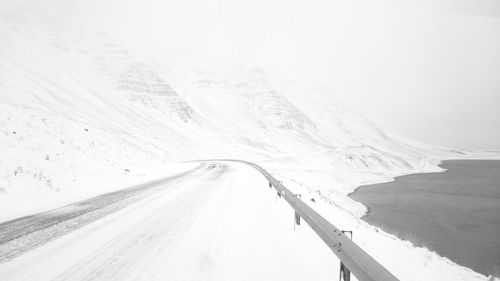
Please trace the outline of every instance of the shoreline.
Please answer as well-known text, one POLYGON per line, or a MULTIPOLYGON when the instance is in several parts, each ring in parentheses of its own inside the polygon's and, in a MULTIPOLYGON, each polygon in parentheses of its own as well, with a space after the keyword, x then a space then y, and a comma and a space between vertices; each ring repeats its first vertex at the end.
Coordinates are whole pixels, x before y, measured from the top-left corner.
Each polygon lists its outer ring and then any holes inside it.
MULTIPOLYGON (((427 164, 433 165, 439 168, 441 170, 420 170, 413 172, 404 173, 393 177, 389 176, 391 178, 386 181, 378 181, 376 182, 363 184, 356 187, 345 195, 350 198, 354 201, 361 204, 368 210, 369 210, 368 206, 364 205, 363 203, 353 199, 351 195, 357 192, 361 188, 379 184, 384 184, 397 181, 397 179, 403 177, 411 175, 420 175, 436 173, 443 173, 448 170, 440 166, 449 161, 500 161, 500 156, 493 155, 492 158, 447 158, 437 159, 437 162, 430 164, 428 161, 427 164)), ((368 212, 361 217, 360 219, 364 218, 368 212)), ((424 163, 424 167, 426 166, 424 163)))
MULTIPOLYGON (((447 158, 439 159, 434 165, 441 170, 436 170, 422 171, 417 171, 414 173, 407 173, 396 176, 390 180, 386 181, 360 185, 356 187, 353 191, 347 194, 350 199, 362 205, 365 209, 362 216, 358 218, 368 225, 373 227, 387 234, 392 235, 403 241, 407 241, 411 243, 412 247, 423 249, 431 253, 435 254, 441 258, 449 261, 458 267, 461 267, 473 271, 473 272, 484 276, 488 278, 493 278, 490 280, 498 280, 499 276, 497 276, 495 272, 487 274, 479 272, 467 266, 460 264, 441 254, 427 244, 414 234, 408 231, 408 235, 405 235, 404 231, 399 231, 383 225, 377 225, 372 222, 367 221, 366 218, 372 213, 372 209, 364 203, 355 199, 352 196, 362 188, 368 188, 371 186, 385 184, 398 181, 401 177, 424 175, 436 173, 444 173, 450 169, 442 167, 446 162, 453 161, 467 162, 470 161, 500 161, 500 157, 496 156, 484 158, 479 157, 447 158)), ((431 162, 425 162, 428 164, 431 162)))

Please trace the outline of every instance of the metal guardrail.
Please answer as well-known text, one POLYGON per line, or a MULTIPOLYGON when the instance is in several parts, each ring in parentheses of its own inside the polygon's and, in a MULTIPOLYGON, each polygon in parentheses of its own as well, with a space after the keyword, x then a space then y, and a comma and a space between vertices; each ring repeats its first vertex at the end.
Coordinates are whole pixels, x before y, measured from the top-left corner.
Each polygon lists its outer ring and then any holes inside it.
POLYGON ((310 207, 288 189, 263 168, 254 163, 240 160, 225 159, 209 160, 210 161, 226 161, 243 163, 249 165, 257 170, 267 178, 269 182, 277 191, 290 205, 300 217, 302 217, 314 231, 327 245, 340 260, 354 275, 360 281, 399 281, 396 277, 373 258, 364 251, 337 228, 310 207))

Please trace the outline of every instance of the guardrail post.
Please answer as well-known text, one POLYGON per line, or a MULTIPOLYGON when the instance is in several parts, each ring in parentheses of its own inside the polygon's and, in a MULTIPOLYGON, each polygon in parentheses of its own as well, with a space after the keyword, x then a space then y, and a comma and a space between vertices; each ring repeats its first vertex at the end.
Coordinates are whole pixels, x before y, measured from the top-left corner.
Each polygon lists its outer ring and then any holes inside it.
MULTIPOLYGON (((294 218, 294 232, 296 228, 296 226, 298 226, 300 227, 300 215, 296 212, 298 211, 295 211, 294 218)), ((295 196, 299 198, 300 200, 301 198, 301 194, 295 194, 295 196)))
MULTIPOLYGON (((340 262, 339 281, 350 281, 350 277, 351 273, 350 271, 342 262, 340 262)), ((349 237, 352 241, 352 231, 346 231, 342 230, 342 233, 349 237), (348 233, 349 235, 346 234, 348 233)))
POLYGON ((272 185, 270 181, 269 184, 269 188, 272 188, 272 185))

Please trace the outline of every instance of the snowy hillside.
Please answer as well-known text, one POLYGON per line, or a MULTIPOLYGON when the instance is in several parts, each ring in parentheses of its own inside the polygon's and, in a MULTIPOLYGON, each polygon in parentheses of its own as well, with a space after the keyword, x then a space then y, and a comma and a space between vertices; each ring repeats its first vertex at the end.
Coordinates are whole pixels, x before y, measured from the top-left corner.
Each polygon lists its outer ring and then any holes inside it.
POLYGON ((268 169, 290 186, 336 206, 352 225, 361 225, 371 233, 375 230, 359 221, 366 209, 346 196, 359 185, 390 180, 397 175, 426 171, 437 171, 439 159, 451 157, 453 152, 417 148, 393 139, 369 121, 335 101, 335 94, 291 88, 272 81, 263 69, 242 67, 227 70, 196 62, 159 58, 154 64, 139 59, 110 36, 62 21, 39 1, 1 1, 0 9, 0 221, 126 186, 159 176, 179 161, 220 158, 242 159, 256 162, 268 169))
POLYGON ((77 26, 62 26, 44 5, 12 1, 3 4, 0 29, 2 40, 0 47, 0 98, 2 130, 1 187, 3 195, 70 192, 113 180, 151 174, 158 171, 166 163, 183 160, 214 158, 242 158, 255 161, 264 161, 270 166, 275 163, 296 167, 306 164, 320 166, 322 170, 339 169, 404 173, 423 168, 421 162, 426 158, 424 153, 394 142, 371 123, 341 106, 322 101, 323 93, 313 93, 303 99, 275 89, 262 69, 242 69, 219 71, 204 65, 186 65, 161 61, 161 67, 152 67, 134 57, 107 35, 89 32, 77 26))

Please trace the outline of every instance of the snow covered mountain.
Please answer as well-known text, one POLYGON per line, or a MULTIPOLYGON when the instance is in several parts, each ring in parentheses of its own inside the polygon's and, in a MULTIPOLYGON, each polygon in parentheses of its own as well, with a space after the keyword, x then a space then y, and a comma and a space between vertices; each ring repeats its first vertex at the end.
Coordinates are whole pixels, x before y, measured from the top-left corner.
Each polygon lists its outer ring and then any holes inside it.
MULTIPOLYGON (((315 169, 330 177, 332 170, 349 171, 329 179, 345 187, 346 193, 363 182, 387 180, 391 176, 427 169, 428 153, 393 140, 367 120, 339 104, 331 103, 331 93, 283 89, 271 81, 263 70, 243 67, 222 71, 207 65, 159 59, 153 66, 136 58, 109 36, 90 32, 81 27, 64 23, 39 1, 4 1, 0 16, 0 108, 1 121, 0 197, 53 196, 63 193, 86 192, 91 189, 99 190, 117 180, 127 180, 160 172, 166 163, 184 160, 218 158, 238 158, 260 162, 270 167, 293 170, 315 169)), ((333 190, 326 184, 315 188, 328 192, 333 190)))

